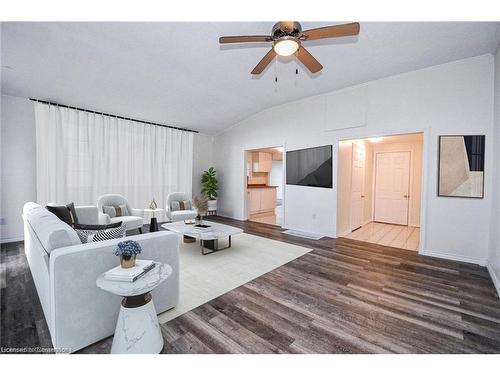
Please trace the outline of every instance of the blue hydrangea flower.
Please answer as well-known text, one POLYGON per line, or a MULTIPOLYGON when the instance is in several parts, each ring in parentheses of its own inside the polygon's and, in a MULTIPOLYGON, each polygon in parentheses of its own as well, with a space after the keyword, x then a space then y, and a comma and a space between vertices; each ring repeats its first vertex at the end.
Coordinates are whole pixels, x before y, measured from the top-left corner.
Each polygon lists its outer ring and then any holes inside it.
POLYGON ((127 240, 119 243, 117 248, 115 251, 115 255, 118 256, 130 257, 139 254, 142 250, 140 244, 135 241, 131 240, 127 240))

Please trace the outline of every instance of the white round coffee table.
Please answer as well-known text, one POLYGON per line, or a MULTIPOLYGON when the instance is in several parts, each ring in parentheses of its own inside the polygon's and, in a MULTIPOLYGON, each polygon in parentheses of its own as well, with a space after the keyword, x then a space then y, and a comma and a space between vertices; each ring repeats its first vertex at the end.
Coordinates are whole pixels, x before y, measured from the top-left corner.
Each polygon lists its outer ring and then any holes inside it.
POLYGON ((124 297, 122 301, 111 349, 111 353, 121 353, 134 354, 138 353, 147 354, 160 353, 164 344, 156 313, 150 292, 169 277, 172 272, 172 268, 169 265, 155 262, 155 267, 143 276, 134 282, 112 281, 104 278, 104 274, 101 274, 96 281, 98 287, 108 292, 124 297))

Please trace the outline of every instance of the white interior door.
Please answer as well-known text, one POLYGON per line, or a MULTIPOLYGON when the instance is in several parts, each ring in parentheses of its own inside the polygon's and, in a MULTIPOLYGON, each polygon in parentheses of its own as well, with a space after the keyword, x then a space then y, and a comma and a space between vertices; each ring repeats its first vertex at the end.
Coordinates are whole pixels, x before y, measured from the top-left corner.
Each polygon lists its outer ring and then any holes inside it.
POLYGON ((360 227, 363 225, 364 209, 364 188, 365 166, 365 152, 364 148, 356 143, 352 143, 352 165, 351 172, 352 170, 351 183, 350 227, 351 231, 360 227))
POLYGON ((374 220, 380 222, 408 225, 409 193, 410 165, 410 152, 388 152, 384 153, 376 153, 375 195, 374 220))

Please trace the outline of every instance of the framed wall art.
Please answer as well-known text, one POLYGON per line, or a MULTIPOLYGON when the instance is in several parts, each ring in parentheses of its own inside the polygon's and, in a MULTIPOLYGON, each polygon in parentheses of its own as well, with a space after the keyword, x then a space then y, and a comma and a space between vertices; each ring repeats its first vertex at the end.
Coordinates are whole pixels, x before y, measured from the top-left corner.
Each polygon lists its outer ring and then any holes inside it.
POLYGON ((438 185, 438 196, 447 197, 480 198, 484 198, 484 175, 485 153, 485 135, 446 135, 439 137, 438 185))

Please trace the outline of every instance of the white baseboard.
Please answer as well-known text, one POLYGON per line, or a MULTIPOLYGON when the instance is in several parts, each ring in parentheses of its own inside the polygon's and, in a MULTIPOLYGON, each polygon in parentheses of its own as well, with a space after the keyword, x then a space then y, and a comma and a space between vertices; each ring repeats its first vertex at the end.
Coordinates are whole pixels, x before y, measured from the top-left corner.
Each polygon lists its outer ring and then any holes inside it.
POLYGON ((490 264, 488 263, 486 266, 487 268, 494 285, 498 295, 499 295, 500 298, 500 280, 498 279, 496 274, 490 264))
POLYGON ((418 254, 422 255, 440 258, 463 262, 468 263, 476 264, 482 266, 486 266, 487 262, 487 259, 476 258, 472 257, 465 256, 453 254, 443 252, 439 252, 427 250, 421 250, 418 254))
POLYGON ((18 237, 14 237, 0 238, 0 243, 8 243, 15 242, 24 241, 24 236, 16 236, 18 237))

